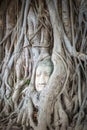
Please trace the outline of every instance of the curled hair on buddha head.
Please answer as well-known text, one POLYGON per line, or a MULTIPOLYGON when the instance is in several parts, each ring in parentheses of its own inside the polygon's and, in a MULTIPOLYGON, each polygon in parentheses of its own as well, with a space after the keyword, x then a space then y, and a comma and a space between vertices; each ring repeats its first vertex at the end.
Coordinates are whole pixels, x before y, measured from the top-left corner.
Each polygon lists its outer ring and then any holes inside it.
POLYGON ((37 68, 40 66, 45 67, 50 67, 50 74, 52 74, 53 70, 53 62, 51 61, 51 57, 48 57, 38 63, 37 68))

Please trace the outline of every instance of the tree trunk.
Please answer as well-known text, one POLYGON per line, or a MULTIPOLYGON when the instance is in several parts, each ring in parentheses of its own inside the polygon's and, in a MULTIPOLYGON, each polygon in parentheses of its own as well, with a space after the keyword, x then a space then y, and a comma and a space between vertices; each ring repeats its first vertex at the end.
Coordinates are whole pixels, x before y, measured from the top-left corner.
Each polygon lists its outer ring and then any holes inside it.
POLYGON ((32 0, 19 0, 14 2, 13 0, 5 0, 0 2, 0 129, 13 130, 28 130, 86 130, 87 110, 86 112, 87 102, 86 100, 87 96, 87 73, 87 40, 86 36, 87 32, 87 4, 86 0, 76 0, 78 1, 70 0, 32 0))

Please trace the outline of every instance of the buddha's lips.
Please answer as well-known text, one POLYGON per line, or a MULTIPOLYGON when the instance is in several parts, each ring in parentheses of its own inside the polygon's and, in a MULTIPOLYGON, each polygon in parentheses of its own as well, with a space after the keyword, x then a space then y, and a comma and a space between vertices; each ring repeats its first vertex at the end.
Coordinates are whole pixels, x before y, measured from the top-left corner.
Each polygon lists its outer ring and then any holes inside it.
POLYGON ((38 87, 42 86, 46 86, 46 84, 41 84, 43 85, 38 85, 38 87))

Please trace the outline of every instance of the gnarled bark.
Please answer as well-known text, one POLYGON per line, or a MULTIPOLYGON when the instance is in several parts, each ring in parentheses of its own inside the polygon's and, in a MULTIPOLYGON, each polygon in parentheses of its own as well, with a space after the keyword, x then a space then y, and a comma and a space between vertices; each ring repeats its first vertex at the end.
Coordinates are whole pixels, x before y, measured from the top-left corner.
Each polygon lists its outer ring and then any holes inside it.
POLYGON ((9 130, 10 129, 21 129, 25 130, 29 129, 38 130, 72 130, 74 129, 79 130, 81 129, 86 130, 87 110, 86 112, 87 102, 86 100, 87 96, 87 88, 86 90, 87 82, 87 75, 86 77, 87 69, 87 40, 86 36, 87 30, 87 12, 86 8, 87 4, 86 0, 70 1, 72 0, 32 0, 34 1, 28 0, 24 1, 20 0, 16 1, 8 0, 6 2, 5 0, 1 2, 0 9, 0 64, 0 113, 0 128, 9 130), (38 91, 35 85, 36 71, 42 61, 48 60, 49 58, 53 64, 53 71, 45 87, 42 91, 38 91), (4 1, 6 6, 4 8, 4 1), (1 57, 2 51, 3 53, 1 57))

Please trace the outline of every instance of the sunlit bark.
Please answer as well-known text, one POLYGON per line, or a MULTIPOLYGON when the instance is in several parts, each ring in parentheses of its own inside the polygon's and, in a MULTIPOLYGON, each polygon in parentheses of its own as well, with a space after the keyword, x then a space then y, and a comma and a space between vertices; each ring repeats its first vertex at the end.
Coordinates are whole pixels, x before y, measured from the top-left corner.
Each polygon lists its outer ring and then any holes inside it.
POLYGON ((16 129, 31 130, 31 129, 36 130, 86 130, 87 106, 87 87, 86 89, 87 83, 87 24, 87 1, 85 0, 32 0, 20 0, 16 1, 10 0, 4 0, 0 2, 0 129, 12 130, 16 129), (36 71, 37 68, 41 62, 50 59, 53 66, 53 71, 45 87, 42 91, 38 92, 35 85, 36 71))

